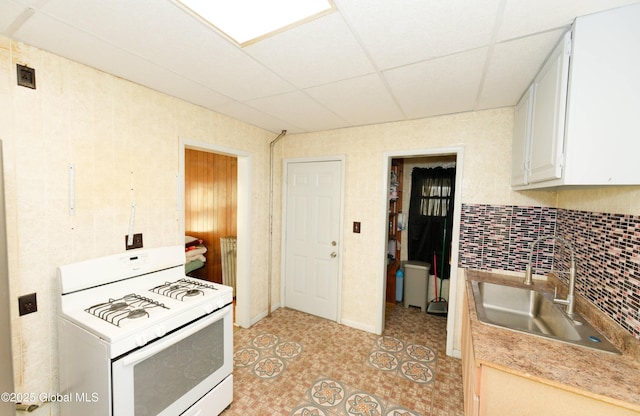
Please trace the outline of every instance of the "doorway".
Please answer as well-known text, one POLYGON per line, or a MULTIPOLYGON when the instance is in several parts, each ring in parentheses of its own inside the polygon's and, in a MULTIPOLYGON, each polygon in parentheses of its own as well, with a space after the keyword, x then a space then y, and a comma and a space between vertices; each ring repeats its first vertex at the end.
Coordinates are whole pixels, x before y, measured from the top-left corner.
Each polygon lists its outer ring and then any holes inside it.
MULTIPOLYGON (((384 223, 389 224, 389 200, 393 177, 394 167, 400 164, 404 172, 402 196, 403 218, 402 222, 406 223, 408 218, 411 184, 411 172, 414 167, 433 165, 432 164, 454 166, 456 170, 455 177, 453 212, 450 236, 450 257, 447 261, 448 282, 447 329, 447 355, 460 357, 460 351, 453 350, 456 315, 456 298, 458 250, 461 207, 461 199, 460 195, 462 172, 463 148, 443 148, 441 149, 426 149, 407 152, 388 152, 383 155, 384 195, 384 223)), ((380 334, 384 330, 385 322, 385 309, 388 298, 388 260, 391 234, 390 227, 383 227, 385 233, 382 271, 380 275, 381 289, 382 294, 379 306, 378 324, 377 328, 380 334)), ((394 245, 402 248, 398 250, 398 261, 408 259, 408 233, 404 231, 397 234, 402 236, 394 245)), ((438 265, 443 264, 438 259, 438 265)))
POLYGON ((284 251, 284 277, 283 281, 284 303, 288 307, 334 321, 339 321, 340 289, 342 212, 343 198, 343 160, 316 160, 312 161, 286 161, 286 177, 284 251))
POLYGON ((182 236, 186 235, 185 192, 185 186, 186 154, 189 149, 207 153, 213 153, 233 158, 237 161, 236 170, 236 201, 237 205, 236 216, 229 221, 235 221, 235 227, 237 236, 236 253, 237 264, 236 271, 236 309, 235 324, 247 328, 251 325, 250 306, 250 297, 251 237, 251 202, 252 182, 251 177, 252 155, 243 151, 188 139, 180 138, 180 173, 177 179, 177 203, 180 221, 180 231, 182 236))
POLYGON ((185 152, 185 238, 193 241, 184 243, 189 245, 187 253, 187 269, 190 276, 221 284, 226 284, 235 288, 235 276, 231 275, 236 267, 230 267, 223 270, 223 262, 236 262, 232 257, 235 251, 223 250, 222 239, 237 239, 237 157, 187 148, 185 152))

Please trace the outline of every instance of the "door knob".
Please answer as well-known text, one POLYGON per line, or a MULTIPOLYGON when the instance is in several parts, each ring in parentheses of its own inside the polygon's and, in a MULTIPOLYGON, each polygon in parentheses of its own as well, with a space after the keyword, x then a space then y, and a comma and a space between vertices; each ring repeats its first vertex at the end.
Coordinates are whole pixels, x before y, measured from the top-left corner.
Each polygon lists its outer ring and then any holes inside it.
POLYGON ((330 256, 332 257, 330 258, 334 258, 337 257, 337 253, 336 252, 332 252, 330 256))
POLYGON ((337 244, 337 242, 336 241, 332 241, 331 244, 332 246, 336 246, 337 244))

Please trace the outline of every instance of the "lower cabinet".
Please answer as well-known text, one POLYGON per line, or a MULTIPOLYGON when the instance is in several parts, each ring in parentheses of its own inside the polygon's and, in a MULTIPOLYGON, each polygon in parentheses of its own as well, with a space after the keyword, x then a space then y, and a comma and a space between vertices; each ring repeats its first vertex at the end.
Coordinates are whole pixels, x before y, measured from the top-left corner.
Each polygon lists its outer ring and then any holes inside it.
POLYGON ((638 412, 574 392, 557 385, 552 385, 520 375, 483 363, 476 361, 474 353, 470 319, 467 304, 467 297, 464 296, 462 331, 462 363, 463 377, 464 411, 465 416, 503 416, 507 415, 530 416, 565 416, 570 415, 593 416, 619 416, 640 415, 638 412))
POLYGON ((507 415, 536 416, 540 415, 553 416, 580 415, 585 416, 616 416, 639 415, 637 412, 544 383, 510 373, 488 366, 481 365, 481 376, 478 381, 480 406, 476 415, 507 415))
POLYGON ((465 416, 479 415, 479 397, 477 394, 480 390, 477 383, 480 379, 480 367, 476 365, 474 355, 473 344, 467 299, 466 294, 463 298, 462 331, 462 343, 461 347, 462 351, 462 361, 464 408, 465 416))

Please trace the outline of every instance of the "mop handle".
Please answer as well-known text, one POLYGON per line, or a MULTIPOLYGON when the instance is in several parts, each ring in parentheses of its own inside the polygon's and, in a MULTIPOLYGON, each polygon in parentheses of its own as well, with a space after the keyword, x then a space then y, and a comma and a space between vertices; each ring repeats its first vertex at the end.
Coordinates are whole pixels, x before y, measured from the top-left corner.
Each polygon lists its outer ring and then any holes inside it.
POLYGON ((433 254, 434 256, 434 262, 433 260, 434 268, 434 284, 435 300, 438 301, 438 296, 437 277, 437 266, 436 268, 437 260, 435 250, 433 254))
MULTIPOLYGON (((446 225, 447 227, 447 218, 445 215, 444 222, 444 227, 442 243, 442 256, 441 271, 444 271, 445 254, 446 244, 446 238, 447 230, 446 225)), ((440 293, 442 292, 442 288, 444 276, 442 277, 440 281, 440 293)))

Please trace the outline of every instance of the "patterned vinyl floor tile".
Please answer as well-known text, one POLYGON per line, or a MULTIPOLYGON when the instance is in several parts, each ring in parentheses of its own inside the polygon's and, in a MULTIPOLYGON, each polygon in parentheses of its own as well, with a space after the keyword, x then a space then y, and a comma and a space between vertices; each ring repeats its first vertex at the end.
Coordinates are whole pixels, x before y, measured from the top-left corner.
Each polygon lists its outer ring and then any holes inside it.
POLYGON ((367 361, 369 365, 382 371, 396 372, 407 379, 419 383, 426 384, 435 381, 436 353, 430 348, 422 345, 409 343, 408 344, 397 338, 388 336, 382 336, 377 339, 375 343, 374 349, 369 356, 367 361))
POLYGON ((327 416, 331 415, 340 416, 346 416, 350 415, 359 416, 419 416, 418 414, 363 391, 359 391, 337 380, 329 378, 320 378, 313 383, 302 401, 292 412, 290 416, 327 416))
POLYGON ((234 401, 222 416, 328 415, 380 415, 463 416, 461 364, 459 359, 446 356, 446 318, 426 314, 417 308, 405 308, 399 305, 387 307, 385 330, 381 336, 361 331, 294 310, 281 308, 249 329, 235 328, 234 333, 234 401), (328 394, 332 387, 340 392, 342 401, 328 394), (317 401, 324 400, 324 407, 317 401))
POLYGON ((291 341, 280 341, 277 335, 271 334, 261 334, 252 339, 251 346, 234 351, 234 367, 238 370, 246 368, 251 368, 255 376, 264 379, 269 379, 277 377, 281 375, 285 369, 287 361, 294 359, 302 352, 302 347, 299 343, 291 341))

